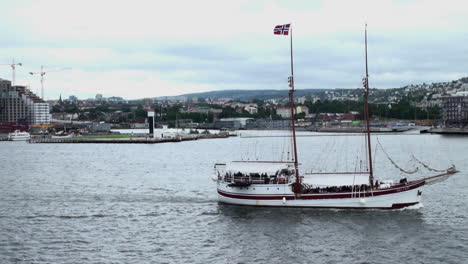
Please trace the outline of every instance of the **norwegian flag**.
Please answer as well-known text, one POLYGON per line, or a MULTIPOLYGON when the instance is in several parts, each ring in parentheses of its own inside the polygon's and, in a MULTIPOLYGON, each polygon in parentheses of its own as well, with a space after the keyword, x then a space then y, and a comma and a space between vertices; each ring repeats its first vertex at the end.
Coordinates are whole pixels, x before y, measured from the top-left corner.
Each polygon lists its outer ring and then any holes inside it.
POLYGON ((285 24, 283 25, 279 25, 275 26, 274 30, 274 34, 277 35, 289 35, 290 24, 285 24))
POLYGON ((362 80, 363 87, 366 88, 367 86, 367 80, 368 82, 367 77, 363 77, 362 80))

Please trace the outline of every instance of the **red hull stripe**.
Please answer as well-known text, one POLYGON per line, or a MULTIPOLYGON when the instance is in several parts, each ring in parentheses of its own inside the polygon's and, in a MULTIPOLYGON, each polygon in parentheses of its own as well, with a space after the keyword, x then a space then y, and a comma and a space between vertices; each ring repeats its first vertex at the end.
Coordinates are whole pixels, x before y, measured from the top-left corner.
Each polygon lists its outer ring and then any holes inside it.
POLYGON ((372 209, 382 209, 387 210, 400 209, 406 207, 412 206, 417 204, 420 202, 414 202, 412 203, 402 203, 394 204, 393 203, 391 207, 340 207, 310 206, 290 206, 284 205, 286 206, 280 205, 282 206, 266 205, 248 205, 236 204, 236 206, 244 206, 265 207, 279 207, 298 208, 302 208, 323 209, 372 209))
MULTIPOLYGON (((416 181, 406 185, 399 185, 389 189, 365 193, 361 193, 358 197, 356 194, 346 193, 322 194, 303 194, 301 197, 302 200, 315 199, 332 199, 355 198, 361 198, 368 197, 385 195, 408 191, 418 188, 424 185, 426 181, 416 181)), ((294 200, 295 196, 291 194, 287 195, 278 194, 276 195, 257 195, 241 194, 229 192, 225 192, 218 189, 218 194, 230 198, 238 199, 257 200, 282 200, 284 196, 285 200, 294 200)))

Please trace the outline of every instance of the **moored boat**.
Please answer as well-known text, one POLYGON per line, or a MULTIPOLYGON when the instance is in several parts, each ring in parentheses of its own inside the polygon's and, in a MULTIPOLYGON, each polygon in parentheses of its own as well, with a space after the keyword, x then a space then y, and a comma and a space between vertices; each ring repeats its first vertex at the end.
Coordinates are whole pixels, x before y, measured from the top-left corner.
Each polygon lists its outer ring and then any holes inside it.
POLYGON ((22 132, 18 130, 16 130, 13 132, 8 134, 8 140, 13 141, 25 141, 31 139, 31 135, 27 132, 22 132))

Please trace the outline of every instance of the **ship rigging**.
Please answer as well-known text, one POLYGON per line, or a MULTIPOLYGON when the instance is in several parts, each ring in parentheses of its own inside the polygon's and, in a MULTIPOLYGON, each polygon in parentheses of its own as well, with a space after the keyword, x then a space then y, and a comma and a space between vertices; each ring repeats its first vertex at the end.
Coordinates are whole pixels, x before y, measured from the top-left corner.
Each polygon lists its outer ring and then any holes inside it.
MULTIPOLYGON (((236 161, 215 164, 215 178, 219 201, 224 203, 241 205, 283 207, 331 208, 348 209, 396 209, 418 204, 421 200, 421 187, 441 181, 458 172, 454 166, 442 171, 436 170, 439 174, 410 181, 404 178, 395 183, 390 180, 385 180, 380 176, 380 181, 375 179, 371 142, 370 118, 368 101, 369 97, 369 79, 367 49, 367 24, 365 28, 365 75, 362 81, 364 90, 364 112, 366 124, 365 137, 366 161, 366 167, 354 172, 313 172, 300 175, 296 136, 294 93, 294 76, 292 28, 291 24, 277 25, 274 29, 274 35, 285 35, 290 37, 290 60, 291 74, 288 78, 289 88, 289 96, 291 141, 292 155, 291 160, 271 161, 236 161), (304 176, 313 174, 322 176, 309 179, 304 176)), ((384 150, 384 152, 391 162, 403 172, 410 173, 397 165, 384 150)), ((431 168, 420 161, 426 168, 431 168)))

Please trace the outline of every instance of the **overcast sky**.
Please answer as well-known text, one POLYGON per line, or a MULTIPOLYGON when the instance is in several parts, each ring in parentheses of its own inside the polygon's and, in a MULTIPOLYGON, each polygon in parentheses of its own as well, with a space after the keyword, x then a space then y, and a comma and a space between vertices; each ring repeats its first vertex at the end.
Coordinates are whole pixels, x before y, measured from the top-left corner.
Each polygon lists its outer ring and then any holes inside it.
MULTIPOLYGON (((289 74, 289 37, 273 35, 274 25, 292 23, 296 82, 296 88, 354 88, 359 86, 364 72, 364 23, 368 22, 370 87, 391 88, 414 83, 448 81, 468 76, 468 1, 435 0, 393 1, 312 1, 243 1, 237 0, 189 1, 130 0, 30 1, 2 1, 0 12, 0 63, 9 64, 13 58, 24 65, 17 68, 17 84, 29 85, 34 92, 40 94, 40 77, 28 73, 39 71, 42 64, 48 69, 73 68, 69 70, 46 73, 45 78, 45 98, 52 99, 74 95, 83 98, 93 97, 98 93, 108 96, 120 96, 129 99, 228 89, 287 89, 287 78, 289 74)), ((1 65, 0 78, 11 80, 11 68, 7 65, 1 65)))

